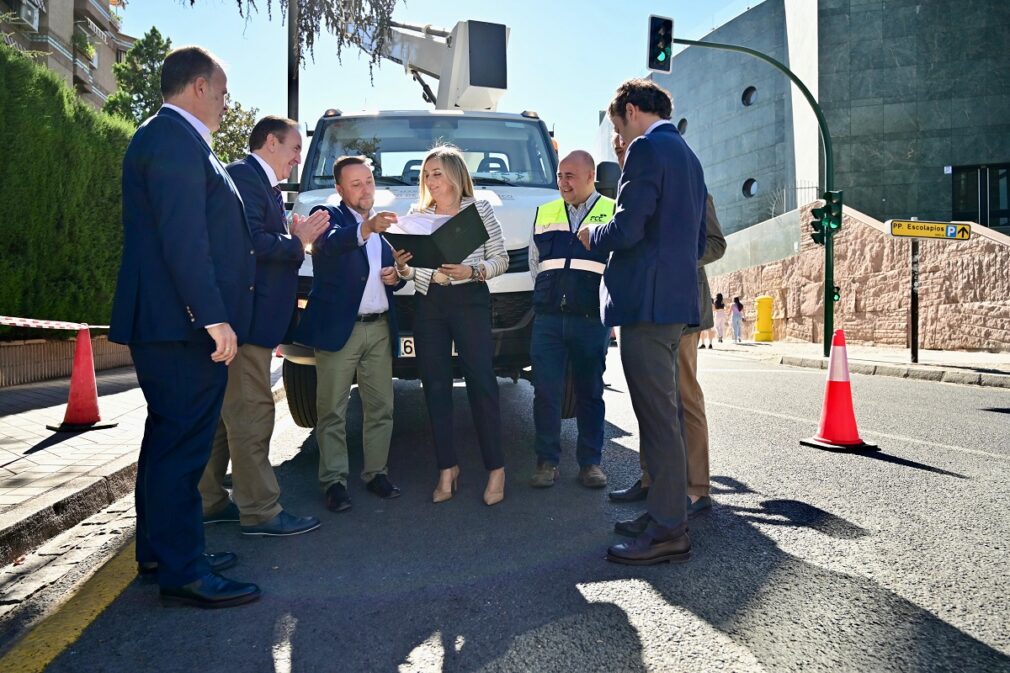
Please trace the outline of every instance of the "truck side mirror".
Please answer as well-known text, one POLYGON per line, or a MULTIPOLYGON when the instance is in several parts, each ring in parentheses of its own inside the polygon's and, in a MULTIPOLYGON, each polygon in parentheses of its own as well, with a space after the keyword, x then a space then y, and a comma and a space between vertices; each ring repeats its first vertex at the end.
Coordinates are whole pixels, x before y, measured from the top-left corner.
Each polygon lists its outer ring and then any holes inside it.
POLYGON ((597 164, 596 179, 596 190, 602 195, 612 198, 616 198, 619 179, 622 171, 616 162, 608 161, 604 161, 597 164))

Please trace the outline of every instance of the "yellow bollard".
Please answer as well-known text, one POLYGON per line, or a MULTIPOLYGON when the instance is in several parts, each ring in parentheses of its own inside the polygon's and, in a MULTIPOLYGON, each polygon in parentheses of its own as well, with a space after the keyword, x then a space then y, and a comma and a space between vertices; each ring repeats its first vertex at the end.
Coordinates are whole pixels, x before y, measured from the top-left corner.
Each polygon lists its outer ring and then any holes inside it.
POLYGON ((772 318, 773 306, 773 297, 764 295, 756 298, 756 312, 757 316, 755 324, 754 341, 761 342, 769 342, 773 341, 773 322, 772 318))

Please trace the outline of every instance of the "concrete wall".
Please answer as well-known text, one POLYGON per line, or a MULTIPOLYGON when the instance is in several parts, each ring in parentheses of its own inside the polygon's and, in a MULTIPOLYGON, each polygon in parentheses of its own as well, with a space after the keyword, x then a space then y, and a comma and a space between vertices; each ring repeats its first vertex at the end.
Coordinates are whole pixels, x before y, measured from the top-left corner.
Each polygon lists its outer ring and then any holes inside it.
MULTIPOLYGON (((920 347, 933 349, 1010 351, 1010 267, 1007 263, 1010 246, 1010 237, 976 225, 970 242, 920 241, 920 347)), ((846 330, 847 339, 853 343, 908 346, 910 278, 910 241, 890 237, 882 223, 858 211, 846 208, 842 232, 836 237, 835 283, 841 287, 842 299, 836 306, 835 326, 846 330)), ((823 248, 810 241, 810 206, 801 209, 799 221, 800 253, 780 260, 719 275, 710 272, 711 292, 743 297, 750 321, 754 319, 754 298, 765 293, 774 298, 774 339, 820 342, 823 334, 823 248)), ((750 232, 742 232, 729 237, 728 251, 738 246, 737 238, 750 232)))

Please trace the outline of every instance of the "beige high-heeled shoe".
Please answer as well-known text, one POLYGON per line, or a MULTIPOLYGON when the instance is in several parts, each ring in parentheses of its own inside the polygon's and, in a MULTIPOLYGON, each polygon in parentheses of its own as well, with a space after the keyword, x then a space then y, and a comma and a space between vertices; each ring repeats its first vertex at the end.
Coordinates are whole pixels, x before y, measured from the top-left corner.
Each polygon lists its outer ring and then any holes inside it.
POLYGON ((454 467, 440 471, 439 482, 433 493, 432 503, 439 503, 444 502, 452 498, 454 494, 458 489, 458 477, 460 471, 458 465, 454 467))
POLYGON ((486 505, 492 506, 501 502, 504 498, 504 493, 505 477, 504 468, 499 468, 489 473, 488 483, 484 493, 484 501, 486 505))

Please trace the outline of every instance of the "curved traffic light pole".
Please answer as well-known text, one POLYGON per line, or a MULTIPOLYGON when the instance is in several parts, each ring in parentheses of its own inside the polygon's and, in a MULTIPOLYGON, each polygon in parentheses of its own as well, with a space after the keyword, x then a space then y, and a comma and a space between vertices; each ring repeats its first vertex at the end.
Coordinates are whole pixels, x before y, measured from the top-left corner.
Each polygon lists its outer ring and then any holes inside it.
MULTIPOLYGON (((672 43, 737 52, 752 56, 768 63, 782 72, 795 84, 810 105, 816 117, 820 130, 825 152, 825 191, 834 191, 833 158, 832 143, 826 120, 818 103, 804 83, 787 67, 777 60, 756 50, 736 45, 673 38, 672 43)), ((825 227, 824 245, 825 251, 824 296, 824 336, 823 350, 825 358, 829 356, 833 331, 834 318, 833 313, 834 306, 833 289, 834 285, 833 272, 833 230, 829 227, 825 227)))

